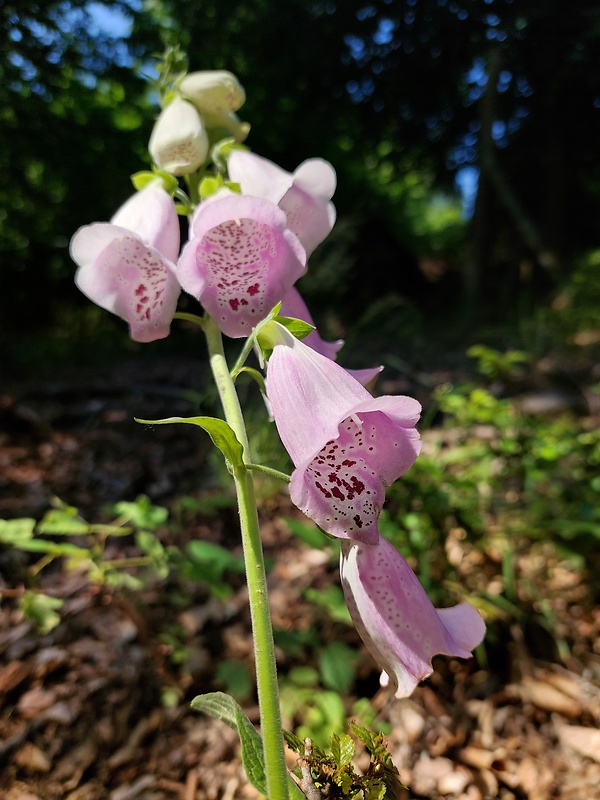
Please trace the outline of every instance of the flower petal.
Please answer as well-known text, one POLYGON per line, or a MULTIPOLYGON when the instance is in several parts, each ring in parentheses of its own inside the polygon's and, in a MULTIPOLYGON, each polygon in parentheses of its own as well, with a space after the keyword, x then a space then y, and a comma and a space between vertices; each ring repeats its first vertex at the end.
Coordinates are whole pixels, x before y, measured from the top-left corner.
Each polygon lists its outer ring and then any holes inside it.
POLYGON ((285 214, 268 200, 248 196, 230 195, 200 206, 192 221, 192 238, 183 251, 177 266, 177 274, 183 288, 198 299, 226 335, 236 338, 248 336, 253 328, 282 298, 305 270, 306 257, 304 250, 294 234, 287 229, 285 214))
POLYGON ((317 158, 313 158, 305 161, 295 170, 293 175, 295 184, 304 191, 325 202, 331 200, 336 189, 337 180, 335 171, 332 165, 323 159, 317 158))
POLYGON ((367 545, 354 541, 342 541, 340 568, 343 591, 352 619, 362 639, 376 661, 389 677, 398 698, 409 696, 418 683, 432 672, 431 660, 436 653, 465 658, 470 657, 472 649, 480 643, 485 633, 485 625, 477 610, 465 602, 451 608, 436 610, 413 572, 401 554, 381 536, 375 545, 367 545))
POLYGON ((293 175, 272 162, 253 153, 240 150, 233 150, 229 157, 227 167, 230 180, 239 184, 243 194, 263 198, 277 204, 293 184, 293 175))
POLYGON ((180 240, 180 230, 178 217, 173 200, 167 192, 158 184, 151 183, 149 186, 131 196, 120 208, 111 219, 112 224, 125 228, 136 233, 146 244, 162 253, 168 261, 175 262, 179 254, 180 240))

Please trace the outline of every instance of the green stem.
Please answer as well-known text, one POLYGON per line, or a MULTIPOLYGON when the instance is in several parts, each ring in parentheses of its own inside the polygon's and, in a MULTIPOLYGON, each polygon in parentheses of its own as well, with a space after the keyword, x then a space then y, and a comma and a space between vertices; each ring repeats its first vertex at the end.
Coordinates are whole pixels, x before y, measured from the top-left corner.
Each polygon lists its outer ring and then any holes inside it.
POLYGON ((231 375, 234 381, 235 381, 244 365, 254 345, 255 339, 253 333, 246 341, 242 350, 234 366, 231 371, 231 375))
MULTIPOLYGON (((258 694, 265 759, 267 790, 269 800, 288 800, 288 776, 285 763, 273 636, 268 597, 263 553, 261 543, 255 495, 251 473, 245 464, 236 467, 234 474, 249 595, 254 643, 258 694)), ((213 319, 205 316, 205 327, 211 367, 227 421, 244 449, 244 462, 250 461, 248 439, 240 404, 224 354, 221 334, 213 319)))
POLYGON ((291 479, 290 475, 276 469, 272 468, 260 464, 248 463, 247 462, 246 466, 249 470, 262 472, 270 476, 278 479, 286 483, 289 483, 291 479))

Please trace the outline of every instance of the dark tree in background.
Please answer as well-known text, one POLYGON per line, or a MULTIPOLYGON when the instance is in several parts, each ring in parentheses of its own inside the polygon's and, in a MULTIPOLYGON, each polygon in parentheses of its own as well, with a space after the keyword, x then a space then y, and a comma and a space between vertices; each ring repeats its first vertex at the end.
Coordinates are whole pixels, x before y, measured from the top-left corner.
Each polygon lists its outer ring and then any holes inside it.
MULTIPOLYGON (((0 323, 7 329, 55 324, 79 301, 72 279, 74 270, 66 249, 71 235, 77 227, 95 219, 106 219, 129 192, 126 175, 138 169, 143 138, 138 133, 140 126, 151 127, 144 113, 145 84, 131 70, 131 48, 102 33, 89 15, 85 0, 62 2, 20 0, 1 4, 0 49, 0 165, 2 177, 0 184, 0 323)), ((118 2, 110 4, 117 8, 126 5, 118 2)))
POLYGON ((332 241, 316 256, 307 289, 317 301, 333 291, 353 317, 383 292, 407 295, 439 318, 460 305, 464 319, 482 310, 506 314, 522 291, 533 298, 561 284, 582 252, 597 246, 600 199, 600 82, 596 56, 600 49, 600 4, 595 0, 574 4, 565 0, 287 0, 153 0, 147 3, 107 2, 104 6, 124 10, 133 21, 129 37, 119 42, 95 29, 81 0, 39 3, 23 1, 3 5, 0 154, 4 178, 0 245, 4 261, 0 281, 0 310, 7 325, 16 310, 33 303, 32 278, 42 287, 35 312, 53 320, 62 296, 75 303, 65 242, 78 224, 108 217, 129 191, 124 175, 140 168, 149 127, 146 85, 132 74, 131 64, 143 65, 167 43, 179 42, 188 53, 192 69, 228 68, 238 74, 249 95, 241 115, 253 124, 249 142, 253 149, 291 169, 308 156, 329 157, 338 170, 339 188, 335 199, 340 221, 332 241), (479 190, 467 231, 450 199, 458 180, 479 178, 479 190))

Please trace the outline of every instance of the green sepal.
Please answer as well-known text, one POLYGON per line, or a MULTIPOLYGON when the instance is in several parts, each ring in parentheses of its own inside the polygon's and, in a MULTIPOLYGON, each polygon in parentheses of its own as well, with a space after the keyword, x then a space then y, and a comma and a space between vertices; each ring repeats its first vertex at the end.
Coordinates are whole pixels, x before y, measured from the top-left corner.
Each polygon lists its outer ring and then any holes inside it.
POLYGON ((276 316, 273 320, 280 323, 298 339, 301 340, 307 336, 313 331, 315 330, 315 326, 302 320, 295 318, 283 316, 276 316))
POLYGON ((199 185, 199 193, 201 200, 205 200, 217 192, 220 188, 226 188, 237 194, 241 194, 241 188, 239 183, 237 183, 223 179, 223 178, 220 172, 215 176, 207 176, 203 178, 199 185))
POLYGON ((160 178, 163 188, 172 196, 179 185, 177 179, 172 175, 164 171, 155 168, 151 171, 141 171, 131 175, 131 180, 135 189, 139 191, 143 189, 152 182, 160 178))
POLYGON ((202 179, 199 185, 199 193, 201 200, 205 200, 223 187, 224 183, 222 176, 219 174, 216 176, 207 176, 202 179))
POLYGON ((251 784, 260 792, 265 795, 267 791, 264 764, 264 755, 262 739, 237 702, 227 694, 220 692, 212 692, 195 697, 191 703, 192 709, 205 713, 224 722, 238 733, 241 743, 241 755, 242 763, 251 784))
POLYGON ((223 454, 227 463, 234 472, 236 468, 243 467, 243 448, 231 427, 222 419, 205 416, 189 417, 190 418, 175 417, 158 420, 152 420, 136 419, 136 421, 143 424, 154 425, 178 423, 192 424, 203 428, 209 435, 214 444, 223 454))
POLYGON ((230 136, 221 139, 215 143, 211 149, 211 159, 220 171, 225 172, 227 167, 227 161, 230 155, 233 150, 242 150, 248 152, 249 148, 237 141, 235 137, 230 136))
POLYGON ((314 326, 300 319, 278 315, 282 304, 280 302, 261 323, 255 328, 254 333, 257 343, 264 359, 268 360, 276 344, 286 341, 286 331, 297 339, 303 339, 316 329, 314 326), (279 329, 271 323, 278 323, 281 327, 279 329), (282 333, 281 328, 285 329, 282 333))

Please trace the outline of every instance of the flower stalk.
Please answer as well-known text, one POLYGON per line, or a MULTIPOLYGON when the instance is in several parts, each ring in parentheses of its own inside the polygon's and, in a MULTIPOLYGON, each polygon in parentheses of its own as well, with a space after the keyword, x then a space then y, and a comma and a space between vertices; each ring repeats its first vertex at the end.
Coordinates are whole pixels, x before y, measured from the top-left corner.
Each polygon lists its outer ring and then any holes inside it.
POLYGON ((248 588, 254 644, 257 686, 265 760, 265 769, 269 800, 288 800, 288 776, 285 763, 274 645, 267 589, 266 574, 260 534, 256 501, 251 471, 247 465, 250 460, 249 446, 245 424, 238 397, 225 357, 221 333, 214 320, 207 315, 205 328, 211 368, 226 419, 244 449, 244 464, 234 467, 234 479, 239 510, 241 533, 248 588))

